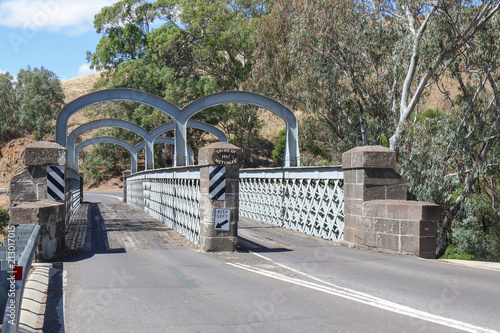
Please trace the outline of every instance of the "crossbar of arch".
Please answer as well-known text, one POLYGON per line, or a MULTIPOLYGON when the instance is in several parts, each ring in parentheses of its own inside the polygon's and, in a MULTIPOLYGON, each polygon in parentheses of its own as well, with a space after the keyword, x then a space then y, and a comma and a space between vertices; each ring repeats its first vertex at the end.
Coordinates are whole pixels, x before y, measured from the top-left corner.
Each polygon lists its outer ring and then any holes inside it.
MULTIPOLYGON (((104 127, 117 127, 126 129, 141 136, 144 140, 143 146, 139 149, 145 148, 146 169, 154 169, 154 162, 153 145, 155 142, 160 143, 158 136, 175 128, 175 126, 173 122, 163 124, 157 127, 150 132, 139 126, 133 123, 117 119, 102 119, 89 122, 78 127, 71 132, 67 140, 67 165, 76 170, 78 169, 78 154, 75 147, 76 138, 85 132, 91 130, 104 127)), ((227 142, 227 137, 225 133, 212 125, 197 121, 189 120, 187 123, 189 127, 197 128, 209 132, 218 138, 221 142, 227 142)), ((193 163, 192 149, 188 146, 188 165, 193 163)), ((175 139, 173 143, 175 149, 175 139)))
MULTIPOLYGON (((123 140, 113 137, 96 137, 83 141, 79 145, 75 147, 75 155, 74 168, 78 173, 78 157, 81 150, 91 145, 102 143, 111 143, 119 145, 125 148, 130 151, 131 157, 131 165, 130 163, 131 172, 134 173, 138 171, 137 164, 137 157, 138 153, 141 149, 145 148, 145 143, 144 141, 136 145, 135 146, 123 140)), ((170 138, 156 137, 153 143, 165 143, 174 144, 174 139, 170 138)), ((188 146, 189 164, 191 166, 194 162, 194 153, 191 147, 188 146)))

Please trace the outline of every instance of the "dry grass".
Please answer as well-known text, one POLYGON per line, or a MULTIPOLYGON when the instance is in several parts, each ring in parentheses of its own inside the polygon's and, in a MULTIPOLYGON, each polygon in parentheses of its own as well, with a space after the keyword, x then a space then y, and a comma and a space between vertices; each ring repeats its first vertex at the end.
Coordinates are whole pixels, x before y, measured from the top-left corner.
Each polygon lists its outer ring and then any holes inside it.
POLYGON ((0 209, 7 209, 9 205, 10 202, 9 198, 7 194, 1 194, 0 197, 0 209))
POLYGON ((100 77, 101 73, 97 73, 89 75, 80 77, 60 82, 62 87, 65 95, 65 103, 69 103, 75 99, 88 93, 91 91, 94 85, 100 77))

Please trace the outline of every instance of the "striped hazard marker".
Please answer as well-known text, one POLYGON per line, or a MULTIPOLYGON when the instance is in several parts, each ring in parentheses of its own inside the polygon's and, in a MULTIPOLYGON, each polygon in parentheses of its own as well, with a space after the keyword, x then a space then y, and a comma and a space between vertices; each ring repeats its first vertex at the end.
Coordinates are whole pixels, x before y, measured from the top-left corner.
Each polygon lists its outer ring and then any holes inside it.
POLYGON ((47 199, 52 200, 64 200, 65 179, 64 172, 64 166, 47 166, 47 199))
POLYGON ((213 166, 209 166, 209 200, 225 200, 226 186, 226 167, 213 166))

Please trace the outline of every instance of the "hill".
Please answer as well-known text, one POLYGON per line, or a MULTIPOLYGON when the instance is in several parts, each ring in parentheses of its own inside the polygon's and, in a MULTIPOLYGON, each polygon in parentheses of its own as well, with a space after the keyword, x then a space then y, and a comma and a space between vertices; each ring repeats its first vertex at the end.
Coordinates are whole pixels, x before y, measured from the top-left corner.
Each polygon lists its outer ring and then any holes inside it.
MULTIPOLYGON (((0 146, 0 188, 6 188, 9 186, 11 178, 16 174, 22 171, 24 168, 22 161, 22 153, 25 146, 35 141, 34 137, 30 136, 13 140, 0 146)), ((90 92, 94 84, 98 79, 100 75, 98 73, 76 78, 61 82, 62 87, 65 95, 65 102, 68 103, 81 96, 90 92)), ((75 125, 82 124, 87 121, 84 117, 80 115, 70 118, 70 125, 75 125)), ((0 200, 0 206, 2 206, 2 200, 0 200)))

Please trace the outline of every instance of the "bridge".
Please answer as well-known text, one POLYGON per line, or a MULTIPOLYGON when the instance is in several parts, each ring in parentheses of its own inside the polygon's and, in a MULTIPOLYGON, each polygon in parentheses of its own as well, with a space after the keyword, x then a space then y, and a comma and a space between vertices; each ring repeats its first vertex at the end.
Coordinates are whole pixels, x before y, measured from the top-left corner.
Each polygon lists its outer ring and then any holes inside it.
MULTIPOLYGON (((285 331, 372 331, 493 332, 500 327, 500 320, 495 312, 500 302, 497 268, 478 269, 429 260, 435 258, 436 226, 440 214, 438 206, 423 202, 406 201, 406 183, 396 171, 396 154, 384 147, 358 147, 344 153, 342 166, 300 167, 297 123, 290 110, 279 103, 260 95, 242 92, 230 92, 211 95, 189 104, 182 109, 155 96, 131 89, 114 89, 86 95, 67 105, 58 116, 56 127, 56 143, 36 143, 25 148, 26 171, 14 177, 10 189, 12 225, 35 223, 41 226, 38 259, 61 262, 60 266, 49 265, 56 279, 56 303, 47 304, 57 315, 46 317, 41 328, 56 332, 120 332, 221 331, 236 332, 285 331), (193 114, 222 103, 248 103, 271 110, 283 118, 287 126, 287 141, 283 168, 240 170, 240 149, 227 143, 227 137, 215 128, 189 119, 193 114), (108 195, 95 199, 83 194, 81 176, 76 169, 79 152, 83 147, 100 142, 112 142, 126 147, 131 153, 131 172, 124 175, 124 192, 119 203, 108 195), (68 134, 67 123, 70 116, 85 106, 105 100, 131 100, 154 106, 171 116, 173 121, 149 132, 132 124, 114 119, 86 124, 68 134), (103 126, 116 126, 128 129, 143 137, 145 143, 135 146, 106 137, 74 145, 76 137, 85 131, 103 126), (153 144, 167 130, 174 130, 174 168, 154 169, 153 144), (186 142, 187 126, 201 128, 217 136, 221 141, 200 149, 197 166, 186 142), (146 149, 146 170, 137 172, 137 151, 146 149), (61 278, 63 269, 67 277, 65 286, 61 278)), ((34 324, 26 321, 24 328, 34 324)))

